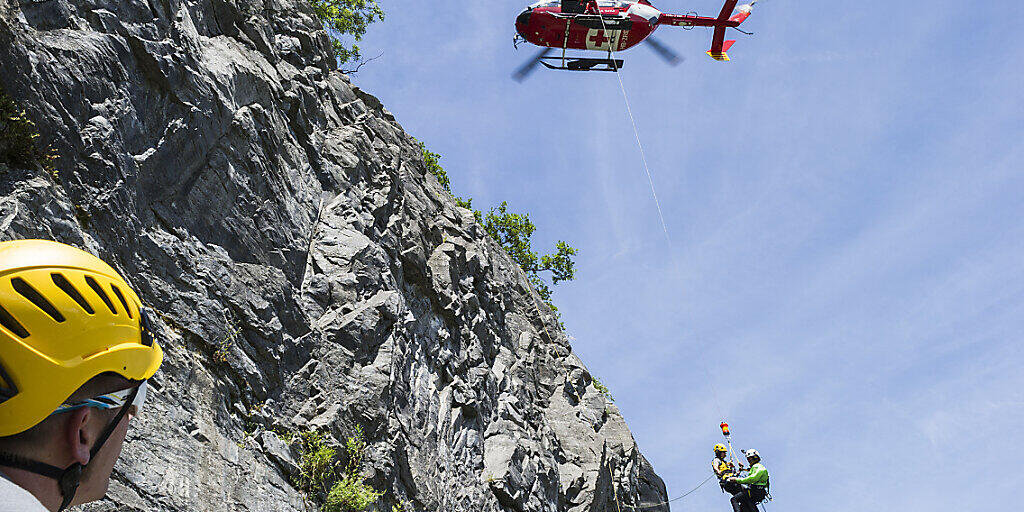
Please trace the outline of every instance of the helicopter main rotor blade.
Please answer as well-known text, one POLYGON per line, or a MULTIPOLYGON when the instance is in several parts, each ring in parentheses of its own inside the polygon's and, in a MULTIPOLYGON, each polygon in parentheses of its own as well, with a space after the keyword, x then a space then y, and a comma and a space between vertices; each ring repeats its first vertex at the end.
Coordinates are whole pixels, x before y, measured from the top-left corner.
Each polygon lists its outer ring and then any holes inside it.
POLYGON ((513 75, 513 79, 519 82, 524 81, 537 67, 541 62, 541 60, 549 54, 554 49, 550 48, 544 48, 530 60, 518 69, 513 75))
POLYGON ((684 61, 684 58, 679 55, 655 37, 649 36, 646 40, 647 45, 666 61, 670 65, 675 66, 684 61))

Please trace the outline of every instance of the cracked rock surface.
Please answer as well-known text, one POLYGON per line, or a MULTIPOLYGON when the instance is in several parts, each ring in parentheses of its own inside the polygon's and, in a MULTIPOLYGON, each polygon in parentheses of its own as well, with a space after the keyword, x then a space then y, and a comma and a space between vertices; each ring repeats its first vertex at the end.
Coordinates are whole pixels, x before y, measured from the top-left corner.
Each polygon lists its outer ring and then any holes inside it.
POLYGON ((367 433, 367 482, 387 492, 373 508, 384 511, 401 502, 423 511, 622 512, 629 510, 667 511, 665 486, 641 454, 617 408, 597 388, 550 311, 537 297, 519 269, 427 171, 417 145, 380 103, 335 70, 329 40, 302 0, 0 0, 0 87, 23 107, 59 156, 56 173, 0 165, 0 239, 50 238, 87 249, 118 268, 158 316, 166 357, 143 416, 134 423, 107 499, 84 508, 90 511, 303 511, 308 507, 292 483, 297 471, 297 451, 277 434, 319 429, 337 446, 360 425, 367 433))

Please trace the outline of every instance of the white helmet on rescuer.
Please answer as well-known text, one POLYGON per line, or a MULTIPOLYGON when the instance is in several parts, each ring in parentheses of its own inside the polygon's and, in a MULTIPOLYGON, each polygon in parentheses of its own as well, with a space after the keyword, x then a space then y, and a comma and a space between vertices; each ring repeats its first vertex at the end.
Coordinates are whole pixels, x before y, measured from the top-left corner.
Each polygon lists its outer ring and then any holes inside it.
POLYGON ((749 449, 744 452, 746 458, 750 459, 755 458, 759 460, 760 460, 760 456, 756 449, 749 449))

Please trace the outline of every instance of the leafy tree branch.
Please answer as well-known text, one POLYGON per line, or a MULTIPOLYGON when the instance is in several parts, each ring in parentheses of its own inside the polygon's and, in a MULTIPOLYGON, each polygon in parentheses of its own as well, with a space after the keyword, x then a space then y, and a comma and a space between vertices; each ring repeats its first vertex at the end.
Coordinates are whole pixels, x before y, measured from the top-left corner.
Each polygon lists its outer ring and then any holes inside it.
POLYGON ((331 37, 333 50, 340 67, 346 64, 357 64, 357 68, 346 72, 355 72, 367 61, 363 60, 360 47, 356 43, 360 42, 365 34, 369 25, 384 19, 385 14, 375 0, 309 0, 314 12, 331 37), (350 43, 344 42, 348 37, 354 41, 350 43))
MULTIPOLYGON (((497 208, 492 208, 485 214, 473 207, 471 198, 465 199, 453 195, 458 206, 471 210, 476 218, 491 238, 495 240, 520 267, 544 302, 556 312, 558 308, 551 301, 552 291, 542 274, 549 273, 551 285, 575 279, 575 266, 574 257, 579 251, 564 241, 558 241, 554 253, 540 255, 532 246, 532 237, 536 230, 535 224, 530 220, 529 215, 509 211, 507 202, 502 202, 497 208)), ((439 183, 445 191, 452 193, 451 182, 446 172, 440 164, 440 155, 427 149, 424 143, 417 141, 427 170, 436 177, 439 183)))

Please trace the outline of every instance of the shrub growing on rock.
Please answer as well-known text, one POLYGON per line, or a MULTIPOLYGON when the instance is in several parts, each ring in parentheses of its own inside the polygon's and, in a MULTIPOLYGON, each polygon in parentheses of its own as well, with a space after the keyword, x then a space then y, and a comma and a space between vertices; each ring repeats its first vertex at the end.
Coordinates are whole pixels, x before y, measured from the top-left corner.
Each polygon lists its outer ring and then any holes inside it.
POLYGON ((335 479, 336 450, 328 445, 323 434, 316 432, 305 432, 295 437, 300 443, 301 456, 299 465, 300 473, 298 485, 302 490, 309 492, 318 492, 327 493, 331 482, 335 479))
POLYGON ((292 442, 298 442, 301 455, 299 466, 300 472, 297 486, 316 500, 323 499, 322 512, 362 512, 382 497, 384 493, 365 483, 363 475, 366 443, 362 428, 357 426, 355 432, 345 442, 346 466, 339 472, 337 465, 337 450, 329 445, 324 435, 317 432, 305 432, 297 435, 285 436, 292 442))
POLYGON ((27 168, 34 168, 40 166, 57 178, 54 164, 56 157, 51 149, 40 147, 37 140, 40 136, 35 123, 28 118, 25 111, 19 108, 15 102, 4 92, 0 90, 0 163, 4 163, 12 167, 27 168))
POLYGON ((324 512, 361 512, 378 500, 384 493, 365 483, 362 475, 366 444, 362 428, 358 426, 353 435, 347 438, 345 445, 348 462, 339 481, 334 484, 329 493, 324 508, 324 512))
MULTIPOLYGON (((542 276, 542 273, 550 272, 551 284, 575 279, 575 263, 573 258, 579 251, 564 241, 557 241, 555 253, 541 255, 532 248, 532 237, 536 229, 528 214, 513 213, 509 211, 507 202, 503 202, 496 208, 492 208, 486 215, 473 207, 471 198, 465 199, 453 195, 458 206, 472 211, 477 221, 482 224, 488 235, 502 246, 509 255, 521 268, 543 301, 556 313, 558 309, 551 301, 552 291, 542 276)), ((439 163, 441 156, 428 150, 423 142, 417 141, 427 170, 435 176, 444 190, 452 194, 451 182, 446 172, 439 163)))
POLYGON ((343 37, 352 37, 356 43, 361 41, 366 32, 368 25, 383 19, 384 13, 375 0, 310 0, 310 4, 317 16, 331 36, 333 48, 340 67, 350 63, 360 63, 362 59, 359 46, 354 43, 348 45, 343 41, 343 37))
POLYGON ((423 159, 428 171, 436 177, 439 183, 447 192, 451 193, 450 180, 446 172, 439 163, 441 156, 428 150, 424 143, 417 140, 423 159))
POLYGON ((610 392, 609 388, 605 385, 598 379, 596 377, 592 379, 594 388, 600 393, 613 402, 615 401, 613 397, 610 392))

